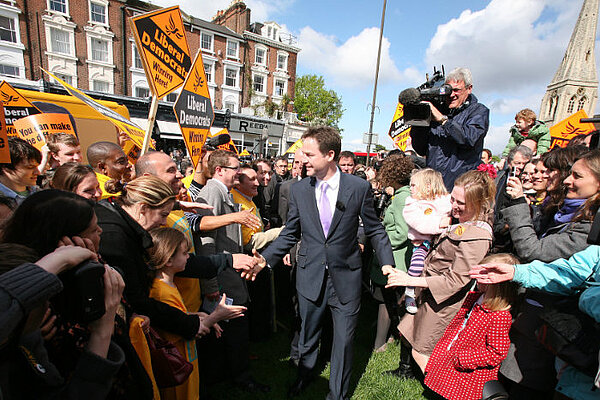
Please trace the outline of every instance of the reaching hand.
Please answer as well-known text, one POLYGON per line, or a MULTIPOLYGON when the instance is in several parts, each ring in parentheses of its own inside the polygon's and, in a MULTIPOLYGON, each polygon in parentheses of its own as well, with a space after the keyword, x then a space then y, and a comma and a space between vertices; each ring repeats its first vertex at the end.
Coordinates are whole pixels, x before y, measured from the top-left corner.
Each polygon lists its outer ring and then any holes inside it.
POLYGON ((38 266, 50 273, 57 275, 63 271, 73 267, 88 259, 97 259, 97 255, 95 253, 84 247, 69 245, 59 247, 51 253, 48 254, 36 262, 38 266))
POLYGON ((244 254, 232 254, 233 262, 233 267, 236 271, 241 272, 242 279, 247 275, 245 274, 251 273, 254 268, 256 264, 254 257, 244 254))
POLYGON ((261 221, 253 212, 254 211, 254 207, 248 210, 244 210, 231 214, 235 222, 245 226, 250 229, 256 230, 260 230, 262 226, 261 221))
POLYGON ((514 278, 515 266, 510 264, 492 263, 487 264, 477 265, 472 267, 469 273, 472 278, 477 280, 477 282, 485 284, 492 284, 511 280, 514 278))
POLYGON ((243 312, 247 310, 247 308, 243 306, 226 305, 226 294, 223 294, 221 300, 215 309, 210 315, 216 324, 218 321, 232 319, 244 316, 243 312))
POLYGON ((382 267, 382 271, 383 275, 389 275, 395 272, 396 271, 395 268, 390 265, 385 265, 383 266, 382 267))
POLYGON ((431 102, 425 101, 420 102, 423 103, 430 105, 432 119, 433 119, 437 122, 441 122, 442 120, 443 115, 431 102))
POLYGON ((97 254, 97 250, 95 247, 93 241, 88 238, 82 238, 78 236, 74 236, 70 238, 65 236, 58 241, 57 247, 66 246, 76 246, 80 247, 85 248, 97 254))
POLYGON ((204 203, 192 202, 183 201, 179 201, 179 205, 182 211, 186 212, 190 212, 194 213, 198 210, 205 209, 205 210, 209 210, 213 209, 213 207, 209 205, 204 203))
POLYGON ((519 178, 515 177, 509 177, 507 181, 507 184, 506 191, 512 199, 516 199, 524 196, 522 184, 519 178))
POLYGON ((408 286, 408 281, 409 277, 407 273, 403 271, 399 270, 394 270, 393 272, 387 275, 388 279, 387 283, 385 287, 387 288, 401 286, 408 286))
POLYGON ((291 254, 289 253, 287 253, 283 258, 282 260, 284 264, 284 265, 292 267, 291 258, 291 254))
POLYGON ((256 249, 253 249, 253 261, 255 262, 255 266, 252 270, 245 273, 242 273, 242 277, 248 280, 255 281, 257 274, 261 272, 263 268, 267 265, 266 259, 261 255, 260 255, 256 249))

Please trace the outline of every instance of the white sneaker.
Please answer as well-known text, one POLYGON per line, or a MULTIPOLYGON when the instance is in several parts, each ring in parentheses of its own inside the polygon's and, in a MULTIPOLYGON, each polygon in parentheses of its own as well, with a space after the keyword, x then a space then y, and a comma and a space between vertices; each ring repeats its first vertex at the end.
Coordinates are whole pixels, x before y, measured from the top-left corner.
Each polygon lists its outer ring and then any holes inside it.
POLYGON ((416 302, 414 298, 409 296, 405 296, 405 307, 407 312, 411 314, 416 314, 417 310, 417 307, 416 302))

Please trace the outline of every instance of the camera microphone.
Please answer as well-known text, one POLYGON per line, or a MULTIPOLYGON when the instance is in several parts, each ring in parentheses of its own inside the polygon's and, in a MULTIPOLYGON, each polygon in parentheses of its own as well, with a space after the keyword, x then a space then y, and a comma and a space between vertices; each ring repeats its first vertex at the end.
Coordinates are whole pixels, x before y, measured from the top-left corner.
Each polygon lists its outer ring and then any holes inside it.
POLYGON ((414 105, 419 104, 421 95, 419 90, 415 88, 408 88, 399 93, 398 100, 402 105, 414 105))
POLYGON ((213 148, 215 148, 215 150, 218 146, 226 144, 230 142, 231 138, 232 137, 228 134, 220 134, 220 135, 208 138, 205 143, 205 146, 213 148))

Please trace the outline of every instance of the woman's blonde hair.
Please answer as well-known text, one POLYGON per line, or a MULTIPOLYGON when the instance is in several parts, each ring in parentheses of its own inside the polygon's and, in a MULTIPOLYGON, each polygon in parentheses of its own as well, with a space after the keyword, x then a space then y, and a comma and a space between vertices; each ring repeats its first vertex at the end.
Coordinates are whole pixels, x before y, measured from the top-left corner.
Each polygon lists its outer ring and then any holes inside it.
POLYGON ((446 187, 445 187, 441 173, 430 168, 425 168, 420 170, 415 170, 412 174, 410 180, 411 185, 415 185, 417 192, 417 198, 424 200, 433 200, 438 197, 443 196, 448 194, 446 187))
MULTIPOLYGON (((485 306, 491 310, 494 311, 504 310, 510 308, 515 302, 517 298, 519 285, 515 282, 511 281, 497 283, 488 285, 486 291, 487 298, 484 302, 485 306)), ((518 264, 520 261, 516 256, 506 253, 499 253, 486 256, 481 262, 480 264, 493 263, 518 264)))
POLYGON ((467 209, 473 212, 473 219, 481 219, 486 220, 492 217, 493 212, 496 189, 494 182, 489 176, 487 172, 483 171, 471 170, 463 174, 456 179, 454 186, 462 187, 465 192, 465 201, 467 209))
POLYGON ((145 204, 151 208, 158 208, 163 207, 167 202, 175 200, 175 194, 170 186, 161 179, 154 176, 150 176, 144 175, 133 180, 126 185, 122 190, 122 194, 119 200, 126 206, 131 206, 140 203, 145 204))
POLYGON ((149 261, 148 263, 151 269, 155 270, 159 270, 165 267, 166 265, 179 249, 182 243, 185 243, 188 251, 190 247, 190 243, 187 237, 183 233, 176 229, 168 227, 160 227, 153 229, 149 232, 152 237, 153 242, 153 246, 149 251, 149 261))

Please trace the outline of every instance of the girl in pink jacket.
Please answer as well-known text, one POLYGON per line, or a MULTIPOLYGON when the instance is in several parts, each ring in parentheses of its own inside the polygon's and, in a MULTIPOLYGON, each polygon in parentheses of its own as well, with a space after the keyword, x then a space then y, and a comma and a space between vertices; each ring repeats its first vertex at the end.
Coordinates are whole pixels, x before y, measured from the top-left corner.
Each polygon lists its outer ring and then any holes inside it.
MULTIPOLYGON (((413 245, 413 252, 409 269, 407 271, 409 275, 419 277, 422 273, 425 259, 430 250, 434 237, 439 234, 451 224, 450 213, 451 209, 450 196, 447 191, 440 173, 430 168, 426 168, 417 171, 411 176, 410 185, 411 196, 406 199, 403 215, 408 227, 408 237, 413 245)), ((406 287, 405 294, 405 303, 407 312, 415 314, 417 310, 414 287, 406 287)))

